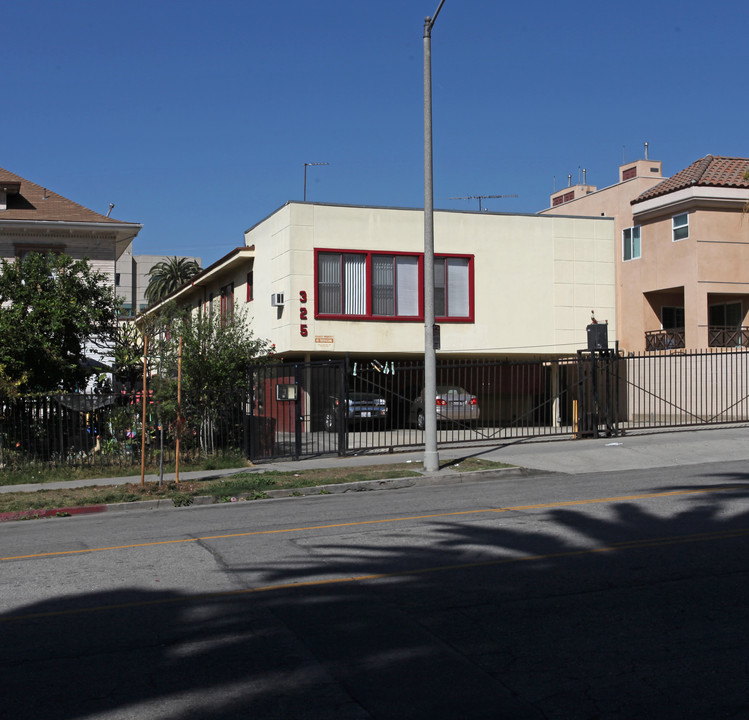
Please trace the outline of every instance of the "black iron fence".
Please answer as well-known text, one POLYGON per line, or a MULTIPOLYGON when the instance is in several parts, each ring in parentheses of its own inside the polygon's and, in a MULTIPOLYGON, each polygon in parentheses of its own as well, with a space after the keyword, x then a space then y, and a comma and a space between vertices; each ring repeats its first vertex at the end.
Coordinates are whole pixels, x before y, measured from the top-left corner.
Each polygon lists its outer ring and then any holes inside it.
POLYGON ((741 348, 728 348, 717 351, 681 353, 666 353, 631 355, 623 359, 621 377, 626 384, 626 392, 622 394, 621 417, 624 429, 637 429, 742 422, 749 421, 749 352, 741 348))
POLYGON ((148 465, 175 460, 178 441, 180 458, 185 460, 228 453, 239 456, 248 456, 246 424, 248 418, 244 391, 230 398, 203 397, 184 401, 178 416, 175 402, 156 401, 151 391, 147 391, 144 409, 142 392, 101 394, 58 394, 47 396, 0 398, 0 470, 22 467, 31 463, 49 466, 74 465, 125 466, 140 464, 144 449, 148 465))
POLYGON ((515 438, 563 436, 578 438, 615 435, 637 429, 724 423, 749 422, 749 350, 737 348, 697 353, 649 352, 624 356, 614 351, 582 351, 571 357, 547 359, 451 361, 437 360, 437 398, 424 399, 424 368, 421 362, 379 361, 296 363, 254 367, 232 396, 183 398, 179 416, 174 401, 161 401, 147 394, 144 424, 142 394, 68 395, 0 400, 0 467, 7 468, 30 462, 52 464, 139 464, 144 447, 147 462, 174 461, 178 439, 181 460, 229 453, 256 461, 414 448, 424 445, 424 411, 427 402, 436 402, 439 446, 492 444, 515 438))

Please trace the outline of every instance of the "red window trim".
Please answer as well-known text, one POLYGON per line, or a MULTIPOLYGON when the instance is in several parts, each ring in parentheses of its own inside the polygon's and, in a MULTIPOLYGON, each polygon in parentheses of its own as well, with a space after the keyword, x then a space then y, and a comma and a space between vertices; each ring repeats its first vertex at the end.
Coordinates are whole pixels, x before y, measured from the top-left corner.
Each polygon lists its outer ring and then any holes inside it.
MULTIPOLYGON (((415 252, 389 251, 370 251, 354 249, 328 248, 314 248, 314 282, 315 296, 314 307, 315 319, 378 322, 423 322, 424 318, 423 297, 423 253, 415 252), (318 306, 318 256, 325 253, 365 255, 366 291, 366 303, 367 313, 362 315, 356 315, 321 313, 318 306), (371 288, 371 258, 374 255, 418 257, 418 269, 419 285, 418 292, 419 314, 415 316, 394 316, 372 315, 371 310, 372 305, 371 288)), ((445 323, 475 323, 475 309, 474 254, 446 253, 435 253, 435 258, 463 258, 468 260, 468 286, 469 300, 468 316, 462 317, 436 316, 434 322, 445 323)))
POLYGON ((251 270, 247 274, 247 293, 246 302, 250 302, 254 300, 254 278, 253 273, 255 272, 251 270))

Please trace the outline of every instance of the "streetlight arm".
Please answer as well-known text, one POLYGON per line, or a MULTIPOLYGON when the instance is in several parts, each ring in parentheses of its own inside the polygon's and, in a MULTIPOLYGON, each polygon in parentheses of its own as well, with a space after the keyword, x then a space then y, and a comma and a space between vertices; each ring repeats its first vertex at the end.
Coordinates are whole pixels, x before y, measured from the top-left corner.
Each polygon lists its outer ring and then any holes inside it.
POLYGON ((432 17, 427 16, 425 19, 424 32, 424 37, 430 37, 431 31, 432 28, 443 5, 445 0, 441 0, 437 9, 432 17))

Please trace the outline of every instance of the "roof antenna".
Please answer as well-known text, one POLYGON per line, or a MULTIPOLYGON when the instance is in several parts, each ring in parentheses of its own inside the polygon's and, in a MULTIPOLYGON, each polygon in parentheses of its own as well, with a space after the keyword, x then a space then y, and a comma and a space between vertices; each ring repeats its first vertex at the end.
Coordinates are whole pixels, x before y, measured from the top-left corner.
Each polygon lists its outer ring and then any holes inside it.
POLYGON ((114 203, 110 203, 109 205, 109 209, 106 215, 106 217, 109 217, 113 208, 115 207, 115 205, 114 203))

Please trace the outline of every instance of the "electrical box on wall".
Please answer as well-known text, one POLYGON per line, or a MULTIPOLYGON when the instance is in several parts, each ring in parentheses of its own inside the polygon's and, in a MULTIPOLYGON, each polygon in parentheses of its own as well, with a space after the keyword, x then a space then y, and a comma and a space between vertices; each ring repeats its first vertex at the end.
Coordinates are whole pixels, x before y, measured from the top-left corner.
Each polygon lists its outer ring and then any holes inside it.
POLYGON ((607 324, 598 323, 596 324, 590 324, 586 327, 587 331, 588 349, 590 351, 608 350, 608 329, 607 324))
POLYGON ((271 305, 275 307, 279 307, 284 305, 284 293, 272 293, 271 298, 271 305))
POLYGON ((293 384, 278 384, 276 387, 276 400, 281 401, 295 401, 297 398, 297 386, 293 384))

